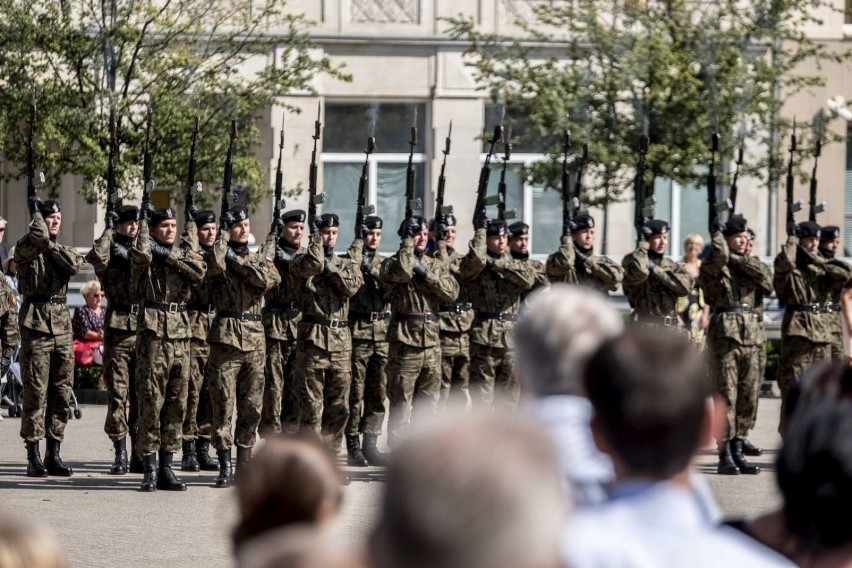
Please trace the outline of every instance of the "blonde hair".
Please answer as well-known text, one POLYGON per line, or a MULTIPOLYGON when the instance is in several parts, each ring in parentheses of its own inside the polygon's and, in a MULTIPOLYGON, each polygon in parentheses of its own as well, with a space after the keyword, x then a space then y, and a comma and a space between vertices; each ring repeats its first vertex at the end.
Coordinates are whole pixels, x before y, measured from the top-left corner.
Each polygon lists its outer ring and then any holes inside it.
POLYGON ((34 525, 22 520, 18 516, 5 512, 0 514, 0 567, 7 568, 65 568, 67 564, 63 553, 59 545, 45 529, 38 525, 34 525))
POLYGON ((84 297, 88 297, 91 292, 95 290, 101 291, 101 287, 100 282, 96 280, 92 280, 85 283, 81 288, 81 295, 84 297))
POLYGON ((684 248, 685 250, 690 242, 694 242, 703 248, 705 244, 705 241, 702 235, 697 233, 687 235, 684 241, 684 248))

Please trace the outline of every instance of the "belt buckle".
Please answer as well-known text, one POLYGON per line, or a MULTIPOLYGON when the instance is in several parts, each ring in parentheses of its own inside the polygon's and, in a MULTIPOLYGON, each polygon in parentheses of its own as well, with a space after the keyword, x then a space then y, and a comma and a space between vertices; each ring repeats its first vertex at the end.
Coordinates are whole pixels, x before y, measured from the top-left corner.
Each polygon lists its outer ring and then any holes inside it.
POLYGON ((672 324, 672 317, 670 316, 663 316, 662 320, 664 326, 671 326, 672 324))
POLYGON ((741 304, 741 309, 744 314, 750 314, 752 313, 752 309, 750 305, 746 304, 741 304))
POLYGON ((457 304, 454 305, 454 313, 459 314, 460 314, 463 312, 462 305, 457 303, 457 304))
POLYGON ((379 321, 379 316, 382 315, 378 312, 370 312, 370 320, 369 318, 370 323, 373 323, 379 321))
POLYGON ((129 311, 129 315, 133 316, 138 315, 139 311, 139 304, 132 304, 129 311))
POLYGON ((174 314, 178 313, 178 303, 172 302, 168 304, 168 307, 167 312, 170 314, 174 314))

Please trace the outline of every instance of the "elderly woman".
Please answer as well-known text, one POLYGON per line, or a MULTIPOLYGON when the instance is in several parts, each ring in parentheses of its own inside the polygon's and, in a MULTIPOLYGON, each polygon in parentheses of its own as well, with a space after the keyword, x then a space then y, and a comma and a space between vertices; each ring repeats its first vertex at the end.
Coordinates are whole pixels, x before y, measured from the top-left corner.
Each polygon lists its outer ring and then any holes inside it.
POLYGON ((78 365, 91 365, 100 362, 99 349, 103 340, 105 311, 101 306, 104 295, 98 281, 90 281, 83 285, 81 292, 86 304, 76 308, 72 320, 72 326, 74 343, 75 359, 78 365))
POLYGON ((681 262, 693 278, 694 286, 689 295, 681 298, 678 302, 678 311, 684 328, 690 331, 692 338, 702 344, 709 320, 710 308, 704 301, 703 293, 698 284, 698 278, 701 261, 699 257, 705 246, 703 237, 698 234, 689 234, 684 241, 684 255, 681 262))

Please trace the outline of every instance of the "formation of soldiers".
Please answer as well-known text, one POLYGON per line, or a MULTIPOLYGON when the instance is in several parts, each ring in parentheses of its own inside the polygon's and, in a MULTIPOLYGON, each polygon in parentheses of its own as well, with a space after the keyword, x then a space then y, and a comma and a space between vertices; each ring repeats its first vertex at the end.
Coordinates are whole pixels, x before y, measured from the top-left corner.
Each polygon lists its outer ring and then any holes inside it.
MULTIPOLYGON (((454 391, 471 406, 513 412, 521 392, 513 369, 512 332, 526 294, 551 282, 568 282, 607 294, 622 287, 632 307, 631 322, 648 328, 680 326, 676 302, 696 284, 684 265, 667 258, 669 223, 652 217, 642 221, 637 248, 619 263, 594 253, 595 219, 582 209, 566 216, 560 246, 544 263, 529 258, 529 225, 476 214, 474 236, 466 251, 455 247, 457 218, 443 206, 432 220, 410 213, 398 227, 399 250, 387 258, 377 252, 385 235, 382 217, 363 217, 345 254, 337 253, 340 219, 332 212, 277 211, 267 237, 256 253, 248 248, 252 220, 246 207, 232 206, 219 213, 186 207, 181 237, 173 208, 155 209, 145 200, 140 208, 128 204, 107 212, 104 231, 87 255, 109 300, 105 322, 104 379, 110 396, 105 431, 115 446, 111 474, 142 473, 142 491, 187 489, 174 473, 173 455, 180 450, 182 471, 218 471, 215 487, 228 487, 249 463, 256 438, 299 431, 316 433, 335 454, 345 445, 350 466, 385 465, 388 458, 377 447, 389 399, 388 436, 391 447, 410 430, 413 411, 434 414, 454 391)), ((775 274, 751 253, 754 237, 741 215, 725 223, 714 223, 709 253, 700 270, 699 282, 712 309, 708 333, 711 372, 727 405, 727 431, 719 446, 719 474, 759 473, 744 457, 762 453, 746 439, 755 422, 758 392, 765 363, 762 300, 774 291, 785 308, 780 383, 785 392, 815 360, 842 357, 838 297, 852 278, 852 269, 835 257, 840 230, 807 222, 789 227, 789 238, 775 261, 775 274)), ((68 282, 85 260, 73 248, 56 242, 62 220, 59 203, 30 197, 30 230, 14 248, 23 302, 18 316, 24 389, 21 435, 27 444, 27 476, 71 476, 60 455, 73 379, 70 317, 66 304, 68 282), (47 437, 46 458, 41 458, 39 441, 47 437)), ((18 344, 14 294, 0 293, 0 372, 8 369, 10 353, 18 344)))

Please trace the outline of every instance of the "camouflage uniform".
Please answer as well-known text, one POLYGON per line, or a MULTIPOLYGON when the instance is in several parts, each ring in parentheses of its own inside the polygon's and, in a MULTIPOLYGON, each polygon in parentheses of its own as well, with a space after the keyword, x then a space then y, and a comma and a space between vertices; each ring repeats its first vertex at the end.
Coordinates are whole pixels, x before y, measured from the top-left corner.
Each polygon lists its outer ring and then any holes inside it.
POLYGON ((549 281, 553 283, 560 282, 580 285, 591 288, 605 295, 610 291, 617 290, 622 281, 624 274, 624 268, 606 256, 590 255, 584 257, 577 254, 576 246, 571 236, 563 236, 559 249, 548 257, 546 265, 546 271, 549 281))
MULTIPOLYGON (((387 373, 390 410, 388 431, 389 443, 394 443, 409 431, 414 398, 424 402, 433 414, 437 409, 441 384, 441 360, 439 311, 441 307, 455 301, 459 291, 459 284, 451 274, 446 262, 424 255, 418 258, 426 276, 415 276, 416 257, 413 238, 403 238, 398 253, 382 262, 381 279, 387 288, 393 313, 388 333, 390 344, 387 373)), ((446 255, 446 245, 439 241, 436 256, 446 255)))
POLYGON ((471 331, 471 375, 479 390, 478 394, 472 397, 474 406, 481 405, 490 409, 495 405, 495 391, 501 404, 513 411, 519 399, 520 385, 513 371, 512 331, 518 318, 522 293, 532 288, 536 281, 536 274, 527 262, 514 259, 508 251, 498 258, 487 252, 486 229, 476 229, 469 251, 460 263, 460 274, 476 315, 471 331))
POLYGON ((328 447, 335 452, 339 451, 345 427, 349 416, 348 403, 351 374, 352 343, 348 320, 349 300, 363 284, 364 280, 358 265, 361 259, 359 250, 351 259, 345 259, 332 253, 326 258, 321 236, 319 232, 311 235, 307 252, 292 259, 290 269, 291 288, 297 290, 302 317, 298 330, 295 383, 300 415, 300 428, 320 434, 328 447))
POLYGON ((66 300, 68 282, 78 271, 83 260, 73 247, 59 244, 51 237, 41 213, 37 212, 32 215, 29 231, 16 245, 14 258, 18 267, 19 292, 25 297, 18 316, 21 338, 21 349, 19 359, 23 384, 23 411, 20 434, 27 441, 36 442, 46 436, 60 443, 63 439, 65 427, 71 415, 70 402, 73 380, 74 360, 71 323, 66 300))
POLYGON ((840 302, 842 292, 852 279, 852 268, 842 260, 837 258, 820 249, 820 254, 825 260, 827 270, 831 272, 832 277, 825 290, 825 296, 821 299, 825 309, 831 336, 831 360, 835 362, 846 363, 846 357, 843 347, 840 302))
POLYGON ((622 287, 632 309, 634 321, 653 325, 678 326, 680 322, 677 311, 677 302, 678 298, 689 294, 693 287, 693 279, 683 265, 665 257, 657 261, 654 267, 649 267, 649 242, 642 240, 635 251, 625 256, 622 262, 624 274, 622 287))

